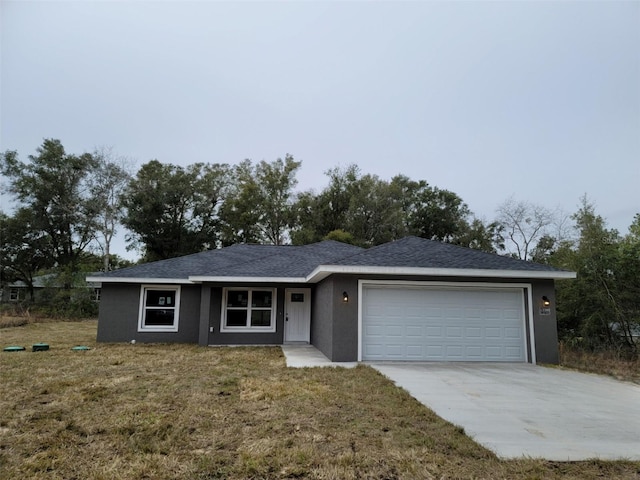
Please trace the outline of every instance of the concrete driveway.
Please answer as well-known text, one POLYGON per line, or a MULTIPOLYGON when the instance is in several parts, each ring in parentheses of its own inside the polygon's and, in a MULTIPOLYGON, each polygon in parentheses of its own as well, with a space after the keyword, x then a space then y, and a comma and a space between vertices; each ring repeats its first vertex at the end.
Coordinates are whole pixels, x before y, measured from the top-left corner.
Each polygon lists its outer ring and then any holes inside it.
POLYGON ((443 418, 463 428, 473 439, 503 458, 531 457, 562 461, 597 458, 610 460, 621 459, 640 460, 640 386, 611 379, 607 377, 523 364, 451 363, 394 363, 368 364, 389 378, 443 418))

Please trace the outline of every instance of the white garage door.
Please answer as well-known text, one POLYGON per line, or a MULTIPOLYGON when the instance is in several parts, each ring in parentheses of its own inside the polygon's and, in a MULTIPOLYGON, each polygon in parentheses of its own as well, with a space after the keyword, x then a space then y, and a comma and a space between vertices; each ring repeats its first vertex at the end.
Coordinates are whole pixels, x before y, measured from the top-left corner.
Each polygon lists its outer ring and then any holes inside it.
POLYGON ((524 297, 522 288, 476 288, 391 286, 365 285, 363 289, 362 342, 362 360, 437 361, 491 361, 526 362, 524 320, 524 297))

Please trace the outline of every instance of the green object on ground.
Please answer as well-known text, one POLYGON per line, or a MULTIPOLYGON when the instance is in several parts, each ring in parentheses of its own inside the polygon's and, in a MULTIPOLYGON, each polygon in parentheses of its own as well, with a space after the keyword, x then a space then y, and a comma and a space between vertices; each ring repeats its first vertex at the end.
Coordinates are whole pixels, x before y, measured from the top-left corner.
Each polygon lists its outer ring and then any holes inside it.
POLYGON ((32 345, 32 351, 35 352, 41 351, 45 351, 49 350, 49 345, 45 343, 37 343, 32 345))
POLYGON ((76 351, 85 351, 90 350, 90 347, 84 346, 75 346, 71 348, 73 349, 71 350, 76 351))
POLYGON ((25 347, 19 346, 9 346, 3 349, 3 351, 7 352, 11 352, 24 351, 25 349, 25 347))

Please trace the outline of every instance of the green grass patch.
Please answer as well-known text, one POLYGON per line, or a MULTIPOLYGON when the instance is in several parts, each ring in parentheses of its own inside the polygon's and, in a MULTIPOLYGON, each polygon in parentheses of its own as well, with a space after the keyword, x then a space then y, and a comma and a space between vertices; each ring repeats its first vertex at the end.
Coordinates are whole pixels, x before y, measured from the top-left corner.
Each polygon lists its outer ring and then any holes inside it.
POLYGON ((319 479, 434 479, 637 478, 640 467, 639 462, 552 462, 533 460, 502 461, 467 437, 462 430, 444 421, 370 367, 348 368, 287 369, 280 348, 208 348, 191 345, 95 344, 96 321, 29 324, 0 330, 0 344, 25 346, 44 341, 51 346, 48 352, 0 353, 2 384, 0 403, 0 478, 61 479, 176 479, 314 478, 319 479), (93 348, 83 353, 70 350, 79 343, 93 348))

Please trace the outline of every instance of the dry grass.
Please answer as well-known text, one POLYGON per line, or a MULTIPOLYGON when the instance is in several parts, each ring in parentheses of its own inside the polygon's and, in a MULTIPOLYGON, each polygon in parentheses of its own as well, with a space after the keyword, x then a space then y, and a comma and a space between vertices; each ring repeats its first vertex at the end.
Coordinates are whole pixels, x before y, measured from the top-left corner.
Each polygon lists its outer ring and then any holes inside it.
POLYGON ((442 420, 374 370, 364 366, 353 369, 286 369, 280 348, 205 348, 189 345, 95 345, 96 322, 40 323, 0 330, 0 346, 44 342, 51 344, 50 352, 0 353, 2 388, 0 398, 0 478, 61 479, 189 479, 304 478, 327 479, 458 479, 639 478, 640 463, 595 461, 564 463, 535 460, 502 461, 467 437, 460 429, 442 420), (74 352, 69 349, 78 343, 94 347, 89 352, 74 352))
POLYGON ((568 368, 588 372, 612 376, 617 379, 636 383, 640 384, 640 355, 633 358, 625 358, 624 356, 612 351, 605 351, 593 352, 580 349, 572 348, 565 346, 561 346, 560 353, 560 366, 568 368))
POLYGON ((60 322, 60 319, 56 319, 49 317, 34 315, 30 314, 14 315, 10 315, 4 314, 0 316, 0 329, 22 326, 35 323, 41 323, 60 322))
POLYGON ((5 328, 23 326, 29 323, 32 323, 28 317, 24 316, 0 316, 0 329, 5 328))

